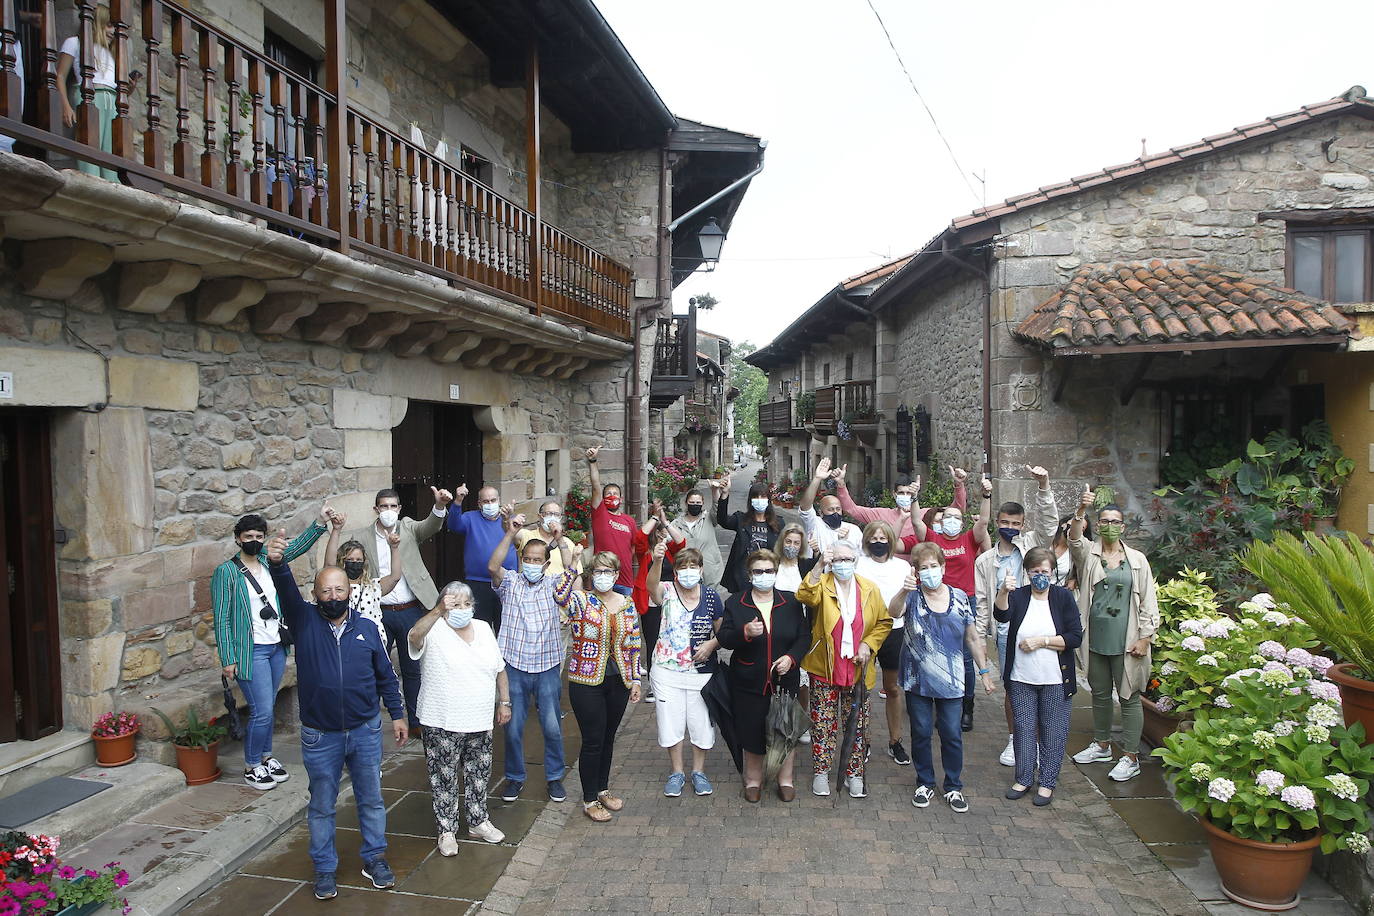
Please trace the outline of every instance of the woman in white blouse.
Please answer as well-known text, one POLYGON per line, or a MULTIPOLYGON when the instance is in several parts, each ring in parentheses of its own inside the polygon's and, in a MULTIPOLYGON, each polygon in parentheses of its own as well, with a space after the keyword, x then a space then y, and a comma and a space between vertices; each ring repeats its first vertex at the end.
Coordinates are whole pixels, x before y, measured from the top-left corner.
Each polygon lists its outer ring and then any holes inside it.
POLYGON ((504 725, 510 720, 511 706, 505 664, 490 625, 473 617, 474 599, 468 584, 455 581, 442 588, 437 606, 413 626, 408 635, 408 654, 421 662, 421 684, 417 706, 439 833, 438 848, 441 856, 457 855, 458 803, 464 801, 470 836, 491 843, 500 843, 505 835, 491 823, 488 814, 485 788, 490 782, 493 757, 492 732, 494 725, 504 725), (462 785, 482 789, 462 793, 462 785))
MULTIPOLYGON (((390 550, 390 573, 386 576, 376 577, 368 562, 363 544, 356 540, 349 540, 340 547, 335 557, 336 564, 346 572, 350 585, 350 608, 375 624, 385 643, 388 637, 382 623, 381 598, 394 588, 402 573, 402 565, 399 555, 400 535, 398 530, 388 531, 386 535, 390 550)), ((327 548, 326 557, 332 551, 327 548)))
MULTIPOLYGON (((92 30, 93 46, 91 50, 94 117, 98 147, 105 152, 112 152, 112 126, 117 113, 116 90, 116 68, 111 46, 115 32, 107 5, 96 6, 92 30)), ((57 76, 64 124, 70 128, 78 126, 76 109, 81 103, 81 87, 80 66, 81 52, 79 36, 73 35, 64 41, 59 52, 57 76)), ((118 181, 117 172, 80 161, 77 166, 81 171, 113 181, 118 181)), ((136 70, 129 73, 129 90, 131 94, 139 75, 136 70)))
MULTIPOLYGON (((885 603, 890 604, 912 572, 910 563, 893 555, 899 546, 895 529, 886 521, 877 520, 867 523, 862 533, 863 552, 856 562, 856 574, 877 584, 885 603)), ((892 630, 876 654, 882 674, 882 691, 885 696, 885 712, 890 738, 888 754, 900 766, 910 765, 911 759, 901 739, 904 721, 907 717, 905 692, 901 688, 898 675, 900 651, 903 641, 904 617, 894 617, 892 630)))

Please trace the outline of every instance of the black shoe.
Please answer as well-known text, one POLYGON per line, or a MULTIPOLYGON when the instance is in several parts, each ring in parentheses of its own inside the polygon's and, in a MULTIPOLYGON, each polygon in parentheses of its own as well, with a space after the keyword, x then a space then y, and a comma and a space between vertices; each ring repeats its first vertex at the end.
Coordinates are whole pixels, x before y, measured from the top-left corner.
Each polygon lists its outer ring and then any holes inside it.
POLYGON ((970 732, 973 728, 973 713, 971 709, 965 709, 961 717, 961 730, 964 732, 970 732))
POLYGON ((911 759, 900 740, 890 744, 888 748, 889 755, 897 765, 904 766, 911 764, 911 759))
POLYGON ((505 802, 512 802, 517 801, 525 784, 521 781, 507 779, 502 794, 502 800, 505 802))

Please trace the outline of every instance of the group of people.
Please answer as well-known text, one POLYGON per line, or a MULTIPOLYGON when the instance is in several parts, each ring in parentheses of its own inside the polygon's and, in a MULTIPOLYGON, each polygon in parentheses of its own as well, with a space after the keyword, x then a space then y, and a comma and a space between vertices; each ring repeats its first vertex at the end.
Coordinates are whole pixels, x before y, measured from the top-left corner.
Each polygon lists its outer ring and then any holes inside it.
POLYGON ((881 684, 892 761, 915 766, 914 806, 924 808, 936 798, 933 739, 940 736, 943 799, 955 813, 969 810, 962 783, 963 734, 972 728, 975 689, 996 690, 986 642, 994 632, 1010 739, 999 760, 1016 771, 1005 796, 1050 805, 1065 753, 1069 705, 1081 666, 1093 691, 1095 741, 1073 756, 1081 764, 1110 761, 1114 695, 1122 705, 1123 751, 1110 776, 1121 781, 1139 774, 1140 706, 1158 614, 1148 561, 1121 541, 1124 518, 1116 505, 1096 506, 1089 487, 1073 513, 1060 519, 1045 468, 1027 467, 1038 484, 1034 512, 1007 501, 991 516, 992 483, 982 478, 980 512, 966 520, 968 474, 952 467, 956 490, 949 505, 921 509, 919 479, 897 483, 892 507, 858 506, 845 486, 845 470, 822 458, 802 496, 798 522, 785 524, 761 483, 750 486, 748 508, 731 512, 729 475, 686 495, 678 518, 656 502, 641 524, 623 512, 621 487, 600 480, 597 447, 584 452, 594 493, 589 544, 574 543, 565 531, 561 503, 546 499, 529 519, 487 485, 477 492, 477 511, 462 511, 468 488, 432 489, 434 508, 422 521, 402 517, 396 490, 378 492, 370 526, 349 532, 343 515, 327 507, 308 529, 291 540, 254 514, 235 526, 236 554, 216 570, 211 586, 223 674, 238 681, 249 707, 244 780, 265 791, 291 776, 272 753, 273 705, 290 642, 295 646, 316 897, 335 895, 334 807, 344 765, 352 777, 362 833, 364 872, 378 888, 391 886, 380 785, 382 705, 398 745, 419 732, 429 769, 440 854, 455 855, 464 818, 471 838, 496 843, 504 837, 490 820, 485 792, 462 789, 491 783, 495 728, 503 728, 505 771, 499 797, 514 802, 525 790, 524 731, 533 704, 543 733, 545 790, 550 801, 566 800, 561 704, 563 683, 582 738, 578 774, 585 816, 603 824, 625 806, 610 786, 615 736, 629 704, 651 697, 668 768, 665 796, 713 794, 706 761, 718 735, 728 735, 747 803, 760 803, 767 775, 782 803, 795 801, 795 742, 811 746, 813 794, 865 797, 870 742, 869 691, 881 684), (465 577, 437 589, 419 554, 419 545, 445 528, 464 537, 465 577), (777 703, 798 703, 809 727, 765 773, 777 703), (289 565, 328 533, 327 566, 316 575, 310 602, 301 596, 289 565), (719 547, 721 530, 735 533, 727 553, 719 547))

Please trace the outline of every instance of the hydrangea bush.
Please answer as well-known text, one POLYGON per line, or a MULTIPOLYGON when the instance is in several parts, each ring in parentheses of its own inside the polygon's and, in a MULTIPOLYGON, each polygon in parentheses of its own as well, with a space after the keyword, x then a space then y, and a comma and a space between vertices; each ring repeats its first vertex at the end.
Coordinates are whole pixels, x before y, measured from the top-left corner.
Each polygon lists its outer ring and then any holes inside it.
POLYGON ((1324 854, 1342 848, 1361 855, 1370 849, 1367 797, 1374 772, 1374 747, 1363 747, 1363 726, 1344 726, 1337 696, 1333 696, 1314 665, 1296 664, 1299 656, 1291 660, 1265 659, 1264 664, 1229 675, 1222 682, 1224 705, 1198 709, 1193 728, 1170 735, 1154 754, 1161 759, 1181 807, 1238 837, 1267 843, 1292 843, 1320 835, 1324 854))

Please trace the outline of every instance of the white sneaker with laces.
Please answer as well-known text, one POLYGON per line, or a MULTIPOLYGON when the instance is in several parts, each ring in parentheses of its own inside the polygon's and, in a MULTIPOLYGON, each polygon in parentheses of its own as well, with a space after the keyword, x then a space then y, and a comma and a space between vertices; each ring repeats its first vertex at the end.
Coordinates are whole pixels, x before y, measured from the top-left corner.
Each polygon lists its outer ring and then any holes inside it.
POLYGON ((999 756, 999 763, 1004 766, 1015 767, 1015 754, 1013 736, 1009 735, 1006 746, 999 756))
POLYGON ((963 795, 960 791, 955 790, 945 793, 944 797, 950 808, 956 813, 966 813, 969 807, 963 795))
POLYGON ((441 855, 445 857, 450 857, 458 855, 459 849, 456 837, 453 833, 442 833, 438 840, 438 849, 441 855))
POLYGON ((266 767, 269 774, 275 782, 279 783, 287 781, 291 776, 282 765, 275 757, 269 756, 262 761, 262 766, 266 767))
POLYGON ((799 744, 811 744, 812 742, 811 731, 808 728, 799 738, 799 744))
POLYGON ((1109 773, 1109 777, 1114 781, 1123 782, 1140 775, 1141 769, 1139 762, 1124 754, 1109 773))
POLYGON ((494 844, 499 843, 506 837, 489 819, 481 824, 470 828, 469 833, 470 837, 483 840, 488 843, 494 844))
POLYGON ((864 783, 863 777, 854 776, 847 778, 847 788, 850 797, 856 799, 865 798, 867 794, 864 783))
POLYGON ((1087 764, 1113 761, 1113 755, 1109 747, 1103 747, 1096 742, 1092 742, 1083 750, 1073 755, 1073 761, 1080 764, 1087 764))
POLYGON ((831 793, 828 778, 828 773, 817 773, 813 779, 813 794, 820 797, 829 796, 831 793))

